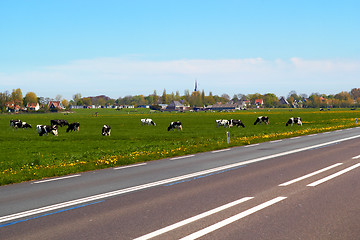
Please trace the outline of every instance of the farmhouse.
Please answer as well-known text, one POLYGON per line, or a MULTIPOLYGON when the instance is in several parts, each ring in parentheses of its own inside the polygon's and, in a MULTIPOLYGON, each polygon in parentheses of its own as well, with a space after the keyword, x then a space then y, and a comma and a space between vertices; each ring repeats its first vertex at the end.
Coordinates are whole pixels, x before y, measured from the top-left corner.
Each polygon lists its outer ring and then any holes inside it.
POLYGON ((41 108, 40 107, 39 103, 28 103, 26 106, 27 109, 33 111, 37 111, 41 108))
POLYGON ((60 101, 50 101, 48 105, 49 110, 54 111, 60 110, 64 110, 65 108, 60 101))
POLYGON ((170 103, 166 108, 167 111, 183 111, 187 109, 187 107, 178 101, 174 101, 170 103))

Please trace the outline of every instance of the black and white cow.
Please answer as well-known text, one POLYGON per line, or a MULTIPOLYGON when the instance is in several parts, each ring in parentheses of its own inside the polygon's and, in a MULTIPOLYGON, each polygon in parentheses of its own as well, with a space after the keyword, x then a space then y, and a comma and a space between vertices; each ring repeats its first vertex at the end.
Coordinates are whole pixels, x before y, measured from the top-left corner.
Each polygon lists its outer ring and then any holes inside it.
POLYGON ((14 128, 18 128, 20 123, 20 126, 22 124, 21 120, 17 119, 18 120, 10 120, 10 126, 14 128))
POLYGON ((145 125, 151 125, 156 126, 155 122, 151 119, 147 118, 143 119, 141 119, 141 124, 143 125, 147 124, 145 125))
POLYGON ((70 132, 77 130, 75 131, 79 131, 80 122, 79 124, 79 122, 76 122, 69 124, 67 129, 66 132, 72 131, 70 132))
POLYGON ((50 133, 56 136, 58 136, 58 130, 57 132, 58 128, 57 125, 51 125, 53 126, 45 125, 37 125, 36 130, 37 130, 37 134, 40 136, 44 135, 46 136, 50 133))
POLYGON ((25 129, 30 128, 32 128, 32 126, 26 122, 22 122, 21 128, 25 129))
POLYGON ((111 127, 108 125, 104 125, 102 129, 102 135, 105 136, 110 136, 111 131, 111 127))
POLYGON ((221 119, 217 120, 215 120, 217 127, 222 126, 226 127, 229 126, 229 120, 221 119))
POLYGON ((299 117, 291 117, 286 124, 287 127, 290 123, 291 125, 292 126, 294 125, 292 124, 297 124, 302 126, 301 118, 299 117))
POLYGON ((229 121, 229 127, 235 126, 240 127, 241 125, 244 129, 245 127, 245 126, 242 122, 241 120, 232 119, 230 120, 229 121))
POLYGON ((51 125, 57 125, 61 127, 67 125, 68 125, 70 124, 66 121, 68 120, 52 120, 50 121, 51 125))
POLYGON ((171 122, 168 128, 168 131, 173 130, 173 132, 175 128, 182 131, 182 125, 180 121, 175 121, 177 122, 171 122))
POLYGON ((265 124, 269 124, 269 120, 268 116, 261 116, 259 117, 258 117, 254 123, 254 125, 260 124, 260 123, 264 122, 265 124))

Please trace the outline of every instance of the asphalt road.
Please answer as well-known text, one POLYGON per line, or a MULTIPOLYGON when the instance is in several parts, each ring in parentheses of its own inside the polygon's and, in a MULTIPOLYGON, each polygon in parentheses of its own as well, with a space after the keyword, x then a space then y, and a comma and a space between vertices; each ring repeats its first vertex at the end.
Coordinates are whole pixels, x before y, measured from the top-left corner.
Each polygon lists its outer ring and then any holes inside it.
POLYGON ((251 239, 360 239, 360 189, 358 185, 360 174, 360 127, 345 130, 305 136, 186 156, 178 158, 166 159, 140 164, 73 175, 0 187, 0 239, 251 239))

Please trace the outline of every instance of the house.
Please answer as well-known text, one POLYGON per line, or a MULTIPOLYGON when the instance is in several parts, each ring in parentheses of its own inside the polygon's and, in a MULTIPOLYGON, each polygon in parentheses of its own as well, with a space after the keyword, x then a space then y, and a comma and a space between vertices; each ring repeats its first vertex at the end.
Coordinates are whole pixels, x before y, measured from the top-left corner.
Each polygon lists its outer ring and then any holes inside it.
POLYGON ((264 104, 263 99, 255 99, 255 100, 254 104, 258 107, 262 106, 264 104))
POLYGON ((60 101, 50 101, 48 105, 49 110, 54 111, 60 110, 64 110, 65 108, 60 101))
POLYGON ((21 110, 20 103, 21 105, 20 101, 16 101, 12 100, 14 101, 8 102, 6 103, 5 106, 8 112, 17 112, 21 110))
POLYGON ((41 108, 40 107, 39 103, 28 103, 26 106, 27 109, 33 111, 37 111, 41 108))
POLYGON ((174 101, 169 104, 168 105, 166 108, 167 111, 182 111, 186 110, 187 107, 183 105, 183 104, 178 101, 174 101))
POLYGON ((289 105, 289 102, 282 96, 279 100, 280 105, 281 104, 284 104, 289 105))

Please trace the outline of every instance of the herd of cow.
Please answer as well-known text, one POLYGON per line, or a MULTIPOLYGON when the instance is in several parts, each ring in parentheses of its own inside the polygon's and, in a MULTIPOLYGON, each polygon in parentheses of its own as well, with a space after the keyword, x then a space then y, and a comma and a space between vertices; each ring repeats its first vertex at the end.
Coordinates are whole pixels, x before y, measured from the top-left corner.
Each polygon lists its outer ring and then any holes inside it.
MULTIPOLYGON (((58 126, 62 127, 63 126, 68 126, 66 132, 73 131, 79 131, 80 123, 78 122, 70 123, 70 124, 65 120, 51 120, 49 125, 37 125, 36 128, 37 133, 39 136, 43 136, 43 135, 47 136, 48 134, 52 134, 56 136, 58 135, 58 126)), ((25 129, 27 128, 31 128, 33 127, 29 124, 18 119, 16 120, 10 120, 10 127, 11 125, 14 129, 21 128, 25 129)))
MULTIPOLYGON (((49 125, 37 125, 36 128, 37 134, 40 136, 51 134, 58 136, 58 126, 62 127, 64 126, 68 126, 66 132, 73 131, 79 131, 80 124, 79 122, 69 123, 65 120, 51 120, 49 125)), ((222 126, 227 127, 231 127, 235 126, 240 127, 245 127, 241 120, 232 119, 228 120, 222 119, 218 119, 220 120, 215 120, 217 127, 222 126)), ((20 120, 10 120, 10 124, 14 129, 21 128, 25 129, 28 128, 32 128, 30 124, 27 123, 20 120)), ((168 128, 168 131, 172 130, 177 129, 182 131, 182 124, 179 120, 175 122, 171 122, 168 128)), ((297 124, 302 126, 301 117, 292 117, 287 121, 286 126, 290 125, 297 124)), ((260 124, 262 123, 269 124, 269 120, 268 116, 259 116, 254 123, 254 125, 260 124)), ((111 127, 108 125, 104 125, 101 132, 103 136, 110 136, 111 131, 111 127)), ((149 125, 156 126, 155 122, 151 118, 141 119, 141 125, 149 125)))

